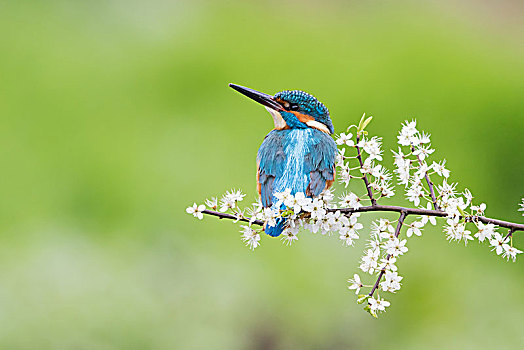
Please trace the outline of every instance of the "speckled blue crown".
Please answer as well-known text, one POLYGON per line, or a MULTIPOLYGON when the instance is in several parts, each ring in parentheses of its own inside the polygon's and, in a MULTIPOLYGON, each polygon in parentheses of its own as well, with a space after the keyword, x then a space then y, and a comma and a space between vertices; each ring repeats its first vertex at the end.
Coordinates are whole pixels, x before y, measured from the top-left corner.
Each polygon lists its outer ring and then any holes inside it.
POLYGON ((313 96, 303 91, 297 90, 287 90, 276 93, 274 97, 281 100, 286 101, 292 104, 297 104, 299 107, 298 112, 314 117, 316 121, 320 122, 326 125, 332 134, 334 132, 334 128, 330 117, 328 108, 324 104, 319 101, 313 96))

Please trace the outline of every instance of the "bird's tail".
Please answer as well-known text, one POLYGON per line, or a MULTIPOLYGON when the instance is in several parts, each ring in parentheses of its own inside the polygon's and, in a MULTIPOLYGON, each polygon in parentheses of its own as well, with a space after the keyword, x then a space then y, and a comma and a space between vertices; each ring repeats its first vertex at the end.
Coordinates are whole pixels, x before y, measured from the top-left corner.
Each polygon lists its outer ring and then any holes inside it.
POLYGON ((287 220, 283 218, 279 218, 275 220, 277 221, 275 226, 269 226, 266 222, 265 229, 265 233, 273 237, 278 237, 283 231, 285 227, 286 221, 287 220))

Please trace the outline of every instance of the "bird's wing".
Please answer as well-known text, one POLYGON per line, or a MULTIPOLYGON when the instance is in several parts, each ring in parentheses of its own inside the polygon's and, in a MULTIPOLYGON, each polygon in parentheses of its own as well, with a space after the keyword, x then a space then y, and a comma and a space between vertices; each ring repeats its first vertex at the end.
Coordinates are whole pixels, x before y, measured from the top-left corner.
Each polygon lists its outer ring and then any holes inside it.
POLYGON ((269 207, 272 205, 274 188, 273 186, 275 178, 281 176, 285 165, 285 161, 286 157, 284 152, 283 139, 283 135, 274 130, 267 135, 258 151, 257 162, 257 185, 261 201, 263 207, 269 207))
POLYGON ((314 137, 312 137, 312 144, 310 147, 310 151, 305 157, 306 172, 309 169, 310 181, 306 190, 306 196, 315 197, 319 195, 333 184, 335 176, 335 162, 337 150, 336 144, 330 136, 320 131, 315 130, 314 137))

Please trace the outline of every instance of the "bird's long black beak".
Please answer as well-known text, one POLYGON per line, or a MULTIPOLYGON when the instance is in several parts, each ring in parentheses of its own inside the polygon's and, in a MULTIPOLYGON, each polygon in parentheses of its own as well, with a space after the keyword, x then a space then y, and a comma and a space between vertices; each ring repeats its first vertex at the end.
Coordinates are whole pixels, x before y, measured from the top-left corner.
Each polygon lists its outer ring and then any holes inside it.
POLYGON ((230 83, 229 86, 235 90, 246 96, 263 105, 274 110, 279 111, 284 109, 278 102, 276 102, 273 96, 263 93, 257 91, 249 88, 234 84, 230 83))

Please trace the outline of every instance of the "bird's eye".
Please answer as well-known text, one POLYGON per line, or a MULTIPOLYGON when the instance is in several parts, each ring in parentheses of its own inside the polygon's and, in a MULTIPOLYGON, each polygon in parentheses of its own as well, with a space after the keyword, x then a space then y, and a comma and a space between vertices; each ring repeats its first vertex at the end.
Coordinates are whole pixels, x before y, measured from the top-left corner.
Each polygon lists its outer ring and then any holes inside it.
POLYGON ((299 108, 300 107, 296 104, 291 104, 289 107, 290 110, 298 110, 299 108))

